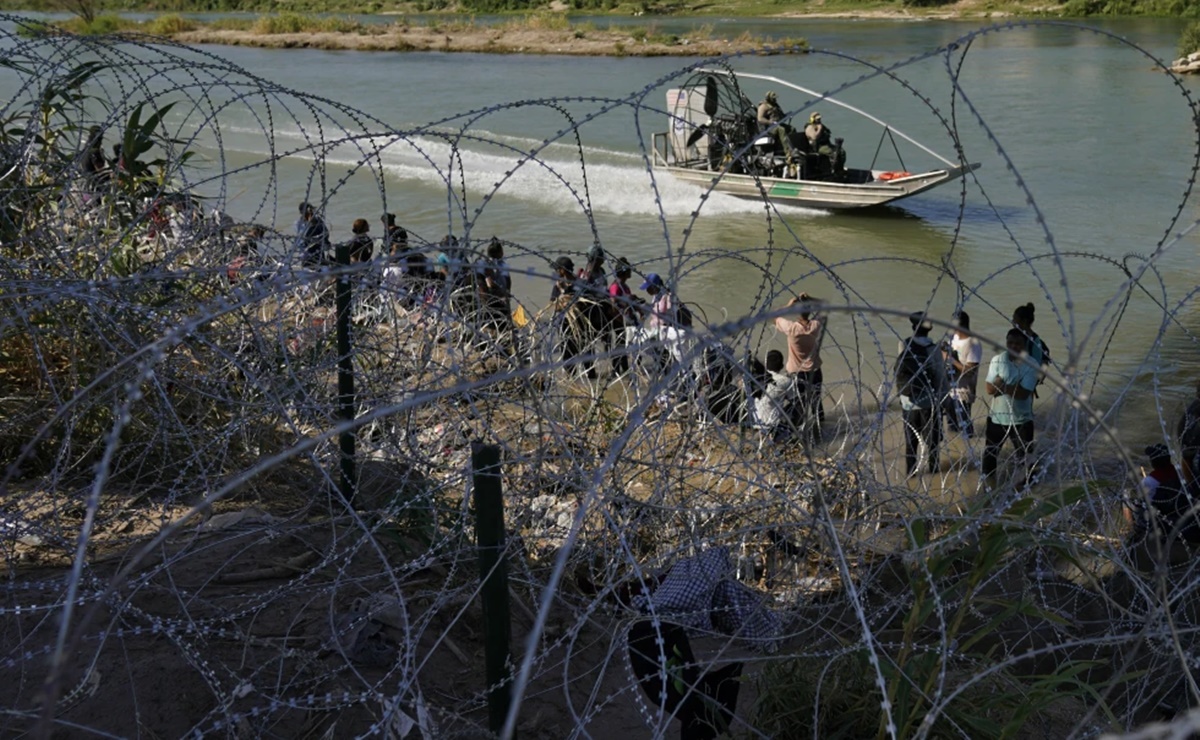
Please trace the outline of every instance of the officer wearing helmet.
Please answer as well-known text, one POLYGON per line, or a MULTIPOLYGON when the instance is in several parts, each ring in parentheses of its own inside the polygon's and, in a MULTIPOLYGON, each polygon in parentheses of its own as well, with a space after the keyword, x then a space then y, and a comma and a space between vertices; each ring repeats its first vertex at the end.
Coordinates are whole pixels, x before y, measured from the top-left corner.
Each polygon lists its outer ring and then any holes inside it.
POLYGON ((778 140, 785 155, 790 159, 793 153, 790 139, 791 127, 783 123, 784 112, 778 103, 776 92, 768 91, 757 109, 757 120, 760 130, 764 132, 774 126, 774 135, 778 140))
POLYGON ((819 151, 821 146, 830 146, 831 137, 830 130, 823 124, 820 112, 813 112, 809 117, 807 126, 805 128, 805 135, 809 142, 811 151, 819 151))
POLYGON ((804 131, 805 137, 808 142, 810 151, 816 152, 829 158, 830 164, 835 172, 840 172, 844 167, 845 153, 841 146, 841 140, 834 142, 831 136, 831 131, 823 122, 820 112, 813 112, 810 116, 804 131))

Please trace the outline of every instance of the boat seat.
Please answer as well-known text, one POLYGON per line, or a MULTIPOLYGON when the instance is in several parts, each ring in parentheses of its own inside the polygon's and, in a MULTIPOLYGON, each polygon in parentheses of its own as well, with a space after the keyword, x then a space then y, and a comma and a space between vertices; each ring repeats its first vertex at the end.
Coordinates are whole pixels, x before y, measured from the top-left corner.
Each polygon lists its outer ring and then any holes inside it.
POLYGON ((803 154, 803 172, 802 177, 805 179, 818 180, 827 178, 832 172, 832 167, 827 156, 814 152, 810 151, 803 154))

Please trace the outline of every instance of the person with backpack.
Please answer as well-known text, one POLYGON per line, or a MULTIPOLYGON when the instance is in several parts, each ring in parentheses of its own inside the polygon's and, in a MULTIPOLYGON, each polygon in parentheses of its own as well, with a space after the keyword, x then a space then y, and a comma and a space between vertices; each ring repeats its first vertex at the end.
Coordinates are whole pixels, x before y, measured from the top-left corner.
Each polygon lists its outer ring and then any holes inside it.
POLYGON ((1032 328, 1035 316, 1035 305, 1031 302, 1017 307, 1013 312, 1012 321, 1013 325, 1025 334, 1028 353, 1035 366, 1039 368, 1038 380, 1039 384, 1044 380, 1044 368, 1052 363, 1048 346, 1032 328))
POLYGON ((925 444, 928 473, 937 473, 939 469, 939 450, 942 432, 941 409, 948 391, 944 360, 935 344, 928 336, 933 326, 923 312, 915 312, 909 316, 914 335, 901 344, 895 367, 897 385, 903 411, 905 442, 906 475, 911 477, 918 468, 918 452, 921 441, 925 444))
POLYGON ((989 480, 995 473, 998 455, 1005 441, 1012 439, 1015 449, 1014 459, 1023 467, 1034 440, 1034 428, 1032 402, 1038 374, 1035 363, 1023 357, 1027 344, 1026 334, 1019 328, 1012 328, 1006 335, 1006 351, 996 355, 991 359, 985 380, 987 394, 992 399, 985 432, 985 445, 982 460, 982 475, 989 480))

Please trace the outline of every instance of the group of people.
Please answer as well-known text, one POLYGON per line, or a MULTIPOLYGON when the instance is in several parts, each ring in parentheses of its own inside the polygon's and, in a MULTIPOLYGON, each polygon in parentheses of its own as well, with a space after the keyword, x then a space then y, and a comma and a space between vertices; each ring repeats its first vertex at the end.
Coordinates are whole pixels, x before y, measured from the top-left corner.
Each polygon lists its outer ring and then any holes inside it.
MULTIPOLYGON (((939 472, 943 428, 970 439, 976 435, 973 414, 983 356, 982 344, 972 333, 969 313, 960 310, 951 317, 952 332, 940 343, 930 337, 934 325, 923 311, 909 315, 913 335, 900 342, 893 368, 895 385, 901 404, 904 429, 906 475, 913 476, 923 468, 931 473, 939 472)), ((1010 441, 1015 449, 1014 460, 1024 474, 1017 478, 1018 486, 1027 479, 1026 461, 1034 442, 1033 398, 1051 360, 1047 345, 1033 329, 1035 310, 1031 302, 1015 308, 1004 351, 991 357, 984 376, 986 393, 990 400, 985 429, 981 471, 986 481, 994 481, 1000 450, 1010 441)), ((808 440, 820 440, 823 418, 820 346, 825 328, 825 318, 815 310, 819 302, 804 292, 789 300, 785 308, 795 310, 795 314, 776 317, 775 326, 787 341, 787 357, 775 350, 767 353, 765 390, 754 403, 758 423, 774 433, 800 430, 808 440)), ((1196 425, 1200 450, 1200 422, 1196 425)))
MULTIPOLYGON (((1031 302, 1014 309, 1003 351, 992 356, 984 368, 982 343, 972 333, 970 315, 961 309, 950 317, 951 330, 941 342, 932 339, 933 324, 923 311, 910 314, 911 336, 899 342, 893 373, 903 418, 906 476, 939 472, 944 430, 970 439, 976 436, 974 409, 981 374, 988 403, 981 463, 982 485, 994 485, 1001 451, 1006 444, 1013 446, 1014 484, 1019 488, 1032 478, 1028 463, 1035 439, 1033 402, 1051 359, 1047 345, 1033 329, 1035 309, 1031 302)), ((630 353, 625 347, 633 327, 644 338, 660 338, 689 329, 692 315, 659 274, 648 273, 639 288, 647 297, 636 296, 629 283, 634 271, 626 258, 617 258, 611 281, 605 272, 607 254, 596 244, 580 268, 565 254, 553 261, 550 304, 565 324, 584 324, 590 341, 600 342, 609 353, 613 378, 630 370, 630 353)), ((763 364, 753 360, 743 418, 774 440, 795 436, 813 445, 821 440, 824 421, 821 346, 826 326, 819 299, 802 292, 786 303, 787 312, 773 322, 786 341, 786 352, 770 349, 763 364)), ((467 287, 479 328, 501 337, 513 335, 512 280, 501 241, 493 236, 478 261, 450 235, 443 239, 432 265, 421 249, 409 250, 407 230, 396 224, 394 214, 383 214, 384 283, 408 309, 467 287)), ((1151 468, 1142 479, 1138 494, 1125 503, 1133 541, 1144 541, 1151 532, 1200 545, 1200 516, 1191 513, 1193 491, 1200 490, 1200 386, 1177 428, 1182 456, 1180 471, 1172 464, 1169 448, 1159 442, 1144 450, 1151 468)), ((329 231, 309 203, 303 203, 297 224, 295 247, 306 265, 331 264, 329 231)), ((590 379, 598 376, 579 331, 565 328, 561 359, 580 364, 590 379)), ((356 219, 348 246, 351 264, 371 261, 375 248, 365 219, 356 219)), ((261 227, 249 235, 261 239, 261 227)))
POLYGON ((844 169, 845 153, 841 146, 841 139, 833 140, 831 129, 824 123, 820 112, 811 112, 801 136, 795 135, 791 126, 785 122, 786 115, 779 104, 777 94, 769 90, 755 112, 757 123, 761 131, 768 132, 777 139, 779 148, 790 164, 797 159, 797 147, 803 152, 815 153, 828 158, 832 171, 839 172, 844 169))
MULTIPOLYGON (((449 234, 436 245, 436 254, 426 257, 426 249, 409 249, 407 230, 396 224, 394 213, 383 214, 384 237, 381 242, 381 287, 407 310, 427 306, 445 307, 470 320, 472 327, 500 339, 515 354, 512 278, 505 258, 504 243, 492 236, 480 257, 449 234)), ((563 255, 552 262, 553 281, 549 299, 560 319, 563 337, 560 346, 564 361, 586 354, 588 343, 598 340, 607 351, 625 344, 628 328, 639 327, 654 335, 668 327, 681 328, 691 326, 691 314, 659 274, 649 273, 640 287, 648 298, 637 297, 628 283, 633 274, 632 266, 623 256, 616 260, 613 280, 609 281, 605 270, 608 254, 597 244, 588 252, 585 265, 577 270, 572 257, 563 255)), ((337 247, 331 242, 329 230, 311 203, 300 204, 293 248, 303 265, 312 268, 334 264, 337 247)), ((350 265, 370 262, 375 254, 367 220, 359 218, 353 223, 351 239, 345 243, 350 265)), ((630 362, 626 351, 613 353, 611 367, 614 378, 628 371, 630 362)), ((589 378, 596 378, 595 364, 585 358, 579 361, 589 378)), ((239 248, 238 259, 244 261, 251 249, 239 248)))
MULTIPOLYGON (((982 345, 971 333, 970 315, 960 310, 951 317, 953 332, 947 339, 935 344, 929 336, 934 326, 921 311, 909 316, 914 335, 900 344, 895 365, 896 382, 904 416, 906 474, 917 474, 922 462, 930 474, 940 471, 939 453, 944 425, 967 438, 975 437, 972 409, 977 396, 979 371, 983 358, 982 345), (925 460, 918 459, 920 446, 924 446, 925 460)), ((1018 470, 1013 482, 1020 488, 1032 475, 1027 462, 1034 440, 1033 398, 1051 360, 1048 347, 1033 329, 1035 309, 1031 302, 1017 307, 1012 314, 1012 326, 1007 333, 1005 350, 991 357, 984 375, 985 392, 990 400, 986 421, 981 468, 984 486, 994 482, 999 454, 1006 442, 1014 447, 1013 461, 1018 470)))

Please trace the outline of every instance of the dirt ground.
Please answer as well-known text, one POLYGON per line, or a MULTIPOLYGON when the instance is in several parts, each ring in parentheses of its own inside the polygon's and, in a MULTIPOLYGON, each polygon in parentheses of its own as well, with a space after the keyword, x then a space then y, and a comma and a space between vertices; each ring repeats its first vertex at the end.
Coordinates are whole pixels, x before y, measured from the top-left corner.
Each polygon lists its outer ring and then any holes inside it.
MULTIPOLYGON (((461 530, 464 451, 447 433, 444 463, 436 480, 402 463, 366 459, 354 515, 335 504, 319 468, 301 460, 285 463, 212 503, 164 498, 162 490, 113 487, 102 499, 59 672, 52 671, 64 593, 88 487, 51 495, 32 486, 9 494, 20 498, 27 518, 61 531, 61 538, 15 544, 4 554, 11 586, 0 594, 0 705, 14 709, 0 720, 0 735, 37 730, 47 695, 55 697, 51 736, 66 738, 101 732, 123 737, 179 737, 191 733, 235 737, 337 738, 381 730, 385 736, 403 737, 397 709, 415 718, 424 707, 438 737, 485 738, 484 622, 478 594, 479 568, 471 534, 461 530), (440 511, 415 492, 442 490, 440 511), (60 676, 52 687, 43 682, 46 674, 60 676)), ((628 667, 623 634, 637 614, 615 596, 632 553, 607 564, 585 557, 589 547, 601 556, 612 543, 585 539, 553 598, 534 653, 532 676, 519 717, 519 735, 528 738, 672 736, 678 730, 657 723, 628 667)), ((641 454, 654 455, 657 476, 673 478, 684 499, 702 507, 705 490, 736 508, 736 488, 712 483, 753 480, 753 457, 740 462, 713 451, 730 444, 720 428, 698 431, 662 419, 631 442, 626 462, 635 470, 641 454)), ((521 555, 511 556, 513 657, 519 663, 526 654, 557 543, 543 523, 511 521, 521 555)), ((543 455, 512 467, 508 487, 539 490, 568 472, 555 448, 583 461, 603 452, 603 442, 573 435, 528 435, 512 447, 543 455)), ((943 458, 946 474, 909 483, 915 495, 956 507, 970 469, 970 453, 958 439, 943 458)), ((806 651, 840 633, 848 640, 858 628, 844 608, 818 608, 790 632, 784 651, 806 651)), ((754 703, 757 677, 772 658, 723 638, 700 638, 694 644, 701 659, 746 660, 748 677, 739 706, 748 718, 754 703)), ((826 558, 809 559, 802 575, 810 582, 839 583, 837 564, 826 558)), ((521 419, 511 412, 488 420, 492 429, 517 430, 521 419)), ((630 471, 630 494, 655 489, 654 481, 630 471)), ((876 531, 871 548, 886 549, 889 537, 876 531)), ((884 436, 887 448, 900 444, 895 428, 884 436)), ((747 526, 731 519, 717 528, 747 526)))

